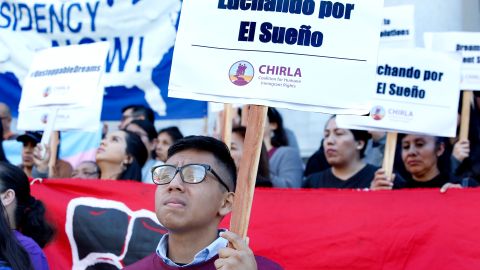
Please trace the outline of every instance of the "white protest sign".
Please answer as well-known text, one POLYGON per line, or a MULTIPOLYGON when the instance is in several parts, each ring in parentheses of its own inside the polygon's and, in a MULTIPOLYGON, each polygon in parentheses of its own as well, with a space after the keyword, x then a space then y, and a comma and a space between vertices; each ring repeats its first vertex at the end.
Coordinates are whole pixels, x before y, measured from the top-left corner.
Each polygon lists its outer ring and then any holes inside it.
POLYGON ((65 105, 88 106, 93 103, 91 98, 98 90, 98 86, 101 76, 104 71, 105 60, 110 45, 106 42, 100 42, 86 45, 73 45, 69 46, 48 48, 40 51, 35 55, 23 87, 21 100, 19 106, 19 110, 25 110, 36 106, 57 105, 65 105))
POLYGON ((227 103, 254 104, 281 107, 292 109, 328 112, 367 112, 369 107, 367 98, 358 89, 369 89, 375 86, 373 73, 376 66, 377 53, 383 6, 383 0, 364 1, 356 0, 324 1, 302 0, 280 1, 211 0, 199 1, 185 0, 183 4, 175 48, 169 87, 169 96, 227 103))
POLYGON ((53 115, 51 111, 58 111, 53 130, 60 130, 78 129, 89 130, 98 128, 103 98, 103 87, 99 86, 104 69, 105 61, 110 44, 104 42, 85 45, 75 45, 63 47, 57 47, 39 51, 34 60, 24 84, 19 109, 18 130, 44 130, 49 122, 49 115, 53 115))
POLYGON ((461 60, 459 55, 432 51, 424 49, 384 49, 379 52, 379 60, 377 70, 377 88, 363 93, 374 101, 369 117, 361 116, 337 116, 337 123, 341 128, 375 130, 396 131, 408 133, 416 133, 450 137, 455 136, 457 123, 457 114, 459 94, 460 70, 461 60))
POLYGON ((444 32, 442 33, 425 33, 424 36, 425 47, 434 50, 450 52, 457 52, 461 53, 463 58, 461 88, 463 90, 480 90, 480 32, 444 32))
POLYGON ((382 47, 399 48, 415 48, 415 10, 414 5, 404 5, 400 6, 384 7, 383 22, 380 37, 381 45, 382 47))
POLYGON ((94 131, 98 130, 100 123, 100 119, 103 100, 103 87, 100 87, 96 94, 90 98, 94 103, 90 106, 85 107, 69 106, 42 106, 20 111, 17 126, 17 130, 44 130, 52 120, 51 116, 54 110, 58 110, 53 130, 59 131, 72 130, 94 131))

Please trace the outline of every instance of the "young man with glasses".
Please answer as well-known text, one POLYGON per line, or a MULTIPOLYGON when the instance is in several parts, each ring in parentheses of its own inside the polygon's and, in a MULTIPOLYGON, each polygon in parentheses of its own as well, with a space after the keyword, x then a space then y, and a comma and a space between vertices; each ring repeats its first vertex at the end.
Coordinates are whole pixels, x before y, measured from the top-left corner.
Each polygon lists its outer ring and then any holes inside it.
POLYGON ((221 220, 231 212, 235 195, 236 175, 236 168, 227 146, 214 138, 201 136, 191 136, 180 140, 170 147, 166 163, 152 168, 152 181, 158 185, 155 196, 155 205, 157 217, 160 222, 169 232, 161 238, 155 253, 124 269, 146 270, 167 269, 220 269, 225 270, 282 269, 279 265, 263 257, 255 256, 244 240, 234 233, 218 229, 221 220))

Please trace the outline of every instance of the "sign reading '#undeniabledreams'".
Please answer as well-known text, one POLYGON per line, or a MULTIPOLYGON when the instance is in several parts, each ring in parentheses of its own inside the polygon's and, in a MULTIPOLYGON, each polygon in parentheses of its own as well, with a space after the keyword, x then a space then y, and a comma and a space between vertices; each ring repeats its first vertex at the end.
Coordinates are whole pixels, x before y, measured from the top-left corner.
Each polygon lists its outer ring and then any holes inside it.
POLYGON ((229 103, 244 103, 332 113, 347 112, 359 113, 368 111, 368 96, 364 96, 364 89, 371 89, 375 86, 374 75, 380 36, 383 6, 383 0, 342 0, 338 1, 298 0, 271 1, 263 0, 184 0, 175 48, 169 87, 169 96, 229 103))
POLYGON ((461 88, 463 90, 480 90, 480 32, 444 32, 442 33, 425 33, 424 35, 425 47, 435 50, 450 52, 457 52, 461 54, 463 58, 461 88))
POLYGON ((458 102, 459 98, 460 69, 461 61, 460 55, 432 51, 424 49, 384 49, 379 52, 379 58, 377 70, 377 86, 366 93, 374 102, 370 112, 370 117, 358 116, 337 116, 337 123, 339 127, 353 129, 367 129, 427 134, 437 136, 454 137, 456 132, 458 102))

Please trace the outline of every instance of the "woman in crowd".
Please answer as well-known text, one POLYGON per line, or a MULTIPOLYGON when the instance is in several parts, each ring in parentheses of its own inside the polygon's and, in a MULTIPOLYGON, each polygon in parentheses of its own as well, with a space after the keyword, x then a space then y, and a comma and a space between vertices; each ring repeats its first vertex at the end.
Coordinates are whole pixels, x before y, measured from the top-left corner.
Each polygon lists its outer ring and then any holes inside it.
POLYGON ((279 112, 273 108, 269 108, 267 114, 268 118, 268 122, 265 127, 264 134, 264 142, 269 159, 270 174, 270 178, 274 187, 300 188, 302 184, 303 170, 303 162, 297 149, 288 146, 288 139, 283 124, 283 120, 279 112))
MULTIPOLYGON (((461 179, 453 176, 450 170, 450 157, 448 149, 448 140, 444 138, 424 135, 399 134, 399 140, 401 148, 401 162, 398 166, 404 166, 397 168, 401 171, 405 169, 406 173, 405 177, 406 181, 405 188, 440 188, 447 184, 456 184, 459 188, 461 184, 471 186, 478 186, 476 182, 470 179, 466 179, 464 184, 461 179)), ((383 171, 379 171, 376 176, 371 189, 389 189, 388 182, 383 171)))
POLYGON ((148 154, 146 148, 141 139, 137 134, 123 130, 118 130, 107 133, 96 153, 96 160, 97 164, 100 169, 100 179, 123 180, 132 180, 141 182, 142 177, 141 170, 147 159, 148 154))
POLYGON ((78 179, 99 179, 100 177, 100 171, 97 165, 94 161, 83 161, 73 170, 71 178, 78 179))
MULTIPOLYGON (((35 270, 44 269, 49 269, 46 258, 41 248, 43 248, 53 238, 54 232, 54 228, 45 220, 45 208, 42 202, 34 198, 30 193, 30 184, 26 175, 20 168, 6 163, 0 163, 0 197, 9 221, 9 226, 13 231, 16 238, 27 252, 35 270)), ((24 268, 13 268, 16 269, 26 269, 24 268)))
MULTIPOLYGON (((244 143, 246 132, 246 127, 236 127, 232 129, 231 146, 231 154, 235 162, 237 169, 237 174, 239 169, 241 159, 243 155, 243 151, 244 143)), ((264 145, 262 146, 260 157, 257 174, 256 182, 255 187, 272 187, 272 182, 270 181, 268 156, 264 145)))
MULTIPOLYGON (((480 97, 478 92, 474 92, 475 97, 475 101, 470 115, 468 139, 455 141, 451 158, 451 169, 453 175, 459 178, 472 178, 478 182, 480 181, 480 108, 480 97)), ((462 96, 459 103, 462 104, 462 96)), ((459 112, 459 121, 461 116, 459 112)), ((459 110, 461 110, 461 106, 459 106, 459 110)))
MULTIPOLYGON (((325 170, 310 175, 306 180, 304 186, 308 188, 368 188, 374 178, 375 173, 378 169, 378 167, 365 163, 363 159, 367 143, 371 135, 366 131, 343 129, 337 127, 335 115, 327 121, 324 131, 324 135, 323 146, 326 159, 328 163, 331 167, 325 170)), ((398 188, 401 184, 401 178, 395 181, 398 188)))
POLYGON ((180 130, 175 126, 171 126, 160 130, 159 129, 157 138, 158 140, 155 151, 157 161, 158 160, 164 162, 167 160, 167 152, 169 147, 178 140, 183 138, 184 137, 180 130))
POLYGON ((0 210, 0 270, 23 269, 29 270, 33 269, 31 263, 28 253, 25 250, 18 242, 9 226, 5 211, 3 204, 2 203, 0 210))

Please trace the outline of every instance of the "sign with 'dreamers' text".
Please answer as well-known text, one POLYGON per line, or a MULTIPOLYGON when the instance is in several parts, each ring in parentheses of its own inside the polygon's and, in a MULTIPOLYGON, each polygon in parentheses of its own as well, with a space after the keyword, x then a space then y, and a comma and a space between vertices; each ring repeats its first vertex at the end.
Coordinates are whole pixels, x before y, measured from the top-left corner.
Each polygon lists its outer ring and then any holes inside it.
POLYGON ((400 48, 411 48, 415 47, 415 9, 414 5, 404 5, 400 6, 384 7, 382 27, 380 35, 381 47, 400 48))
POLYGON ((104 72, 105 61, 109 48, 109 44, 105 42, 49 48, 38 52, 35 56, 24 84, 19 109, 18 130, 42 130, 52 122, 52 112, 56 111, 54 130, 85 129, 98 129, 103 98, 103 87, 99 87, 101 78, 104 72))
POLYGON ((462 63, 462 78, 460 88, 463 90, 480 90, 480 32, 444 32, 442 33, 425 33, 424 35, 425 47, 435 50, 450 52, 457 52, 461 54, 463 58, 462 63))
POLYGON ((183 4, 175 48, 169 87, 169 96, 229 103, 243 103, 283 107, 293 109, 327 112, 368 112, 368 99, 360 89, 370 89, 375 86, 374 78, 383 6, 383 0, 362 1, 358 0, 324 1, 304 0, 277 1, 215 0, 195 1, 185 0, 183 4))
POLYGON ((394 131, 425 134, 437 136, 454 137, 456 132, 458 103, 459 97, 460 70, 461 60, 457 54, 438 52, 422 49, 382 49, 379 53, 377 72, 377 86, 364 94, 372 99, 373 103, 369 117, 361 116, 337 116, 337 124, 343 128, 394 131))

